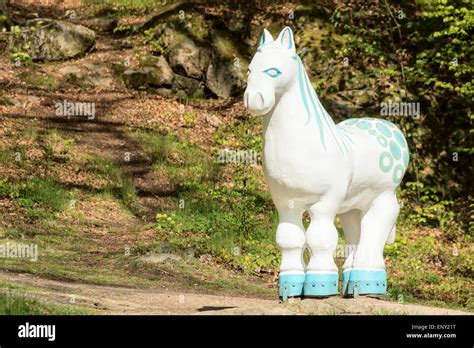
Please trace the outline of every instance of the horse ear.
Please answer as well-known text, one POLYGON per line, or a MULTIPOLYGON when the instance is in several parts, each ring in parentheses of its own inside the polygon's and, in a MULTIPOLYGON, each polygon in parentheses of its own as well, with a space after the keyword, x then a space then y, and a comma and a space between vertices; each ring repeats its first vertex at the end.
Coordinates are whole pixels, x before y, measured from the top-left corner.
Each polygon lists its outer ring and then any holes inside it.
POLYGON ((291 28, 287 26, 280 33, 277 40, 285 47, 294 52, 295 52, 295 45, 293 35, 291 28))
POLYGON ((260 39, 259 48, 261 48, 266 44, 270 42, 274 41, 274 40, 270 32, 266 29, 264 29, 260 39))

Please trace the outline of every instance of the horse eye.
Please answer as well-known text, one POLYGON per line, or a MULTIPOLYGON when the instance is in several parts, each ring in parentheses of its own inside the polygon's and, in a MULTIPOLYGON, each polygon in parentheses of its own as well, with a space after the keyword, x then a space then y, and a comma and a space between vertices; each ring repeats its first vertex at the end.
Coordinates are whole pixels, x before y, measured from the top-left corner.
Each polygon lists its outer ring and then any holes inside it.
POLYGON ((269 76, 273 78, 275 78, 281 75, 282 73, 279 69, 275 68, 270 68, 263 71, 263 72, 269 76))

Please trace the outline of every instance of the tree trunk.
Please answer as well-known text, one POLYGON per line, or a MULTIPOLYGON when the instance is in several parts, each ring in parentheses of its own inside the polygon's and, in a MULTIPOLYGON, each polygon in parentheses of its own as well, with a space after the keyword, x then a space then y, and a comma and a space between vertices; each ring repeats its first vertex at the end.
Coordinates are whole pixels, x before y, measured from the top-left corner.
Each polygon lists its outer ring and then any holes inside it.
POLYGON ((6 15, 6 0, 0 0, 0 14, 2 14, 6 15))
POLYGON ((0 33, 4 28, 8 29, 10 27, 11 23, 11 22, 8 15, 7 6, 7 0, 0 0, 0 33))

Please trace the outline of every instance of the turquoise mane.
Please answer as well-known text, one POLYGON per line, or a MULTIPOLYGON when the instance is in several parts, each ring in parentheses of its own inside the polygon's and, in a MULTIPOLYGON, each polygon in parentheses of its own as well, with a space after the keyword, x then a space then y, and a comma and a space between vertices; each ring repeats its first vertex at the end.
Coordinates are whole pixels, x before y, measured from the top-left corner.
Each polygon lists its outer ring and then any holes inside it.
POLYGON ((313 87, 310 82, 300 57, 297 55, 291 56, 298 63, 298 81, 300 96, 308 117, 306 123, 307 125, 314 116, 318 127, 320 135, 320 140, 323 147, 326 151, 324 126, 323 125, 323 120, 330 131, 330 135, 334 140, 342 154, 345 155, 348 151, 349 141, 352 142, 348 134, 345 134, 346 130, 336 126, 335 124, 320 102, 313 87), (312 109, 310 107, 308 101, 309 99, 312 109))

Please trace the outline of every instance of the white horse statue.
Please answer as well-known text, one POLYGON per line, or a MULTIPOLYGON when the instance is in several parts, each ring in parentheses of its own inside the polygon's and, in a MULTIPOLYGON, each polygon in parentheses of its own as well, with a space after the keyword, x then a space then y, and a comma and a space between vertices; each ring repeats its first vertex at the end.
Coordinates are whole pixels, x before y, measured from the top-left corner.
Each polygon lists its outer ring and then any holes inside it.
POLYGON ((264 174, 279 215, 279 222, 276 233, 276 243, 282 254, 279 277, 279 295, 284 299, 295 296, 323 297, 338 294, 338 269, 333 257, 338 243, 338 233, 333 219, 338 215, 343 227, 347 250, 351 246, 343 267, 343 295, 386 294, 386 275, 383 254, 384 245, 393 242, 395 237, 395 222, 400 211, 395 192, 403 177, 409 161, 409 153, 406 140, 398 128, 389 121, 372 118, 350 119, 336 125, 320 102, 310 82, 300 58, 296 53, 292 30, 286 26, 275 41, 265 28, 259 47, 249 66, 247 87, 244 96, 244 105, 251 114, 263 116, 264 147, 263 152, 264 174), (305 233, 302 221, 304 211, 309 211, 311 222, 305 233), (304 263, 303 252, 307 246, 311 256, 308 264, 304 263))

